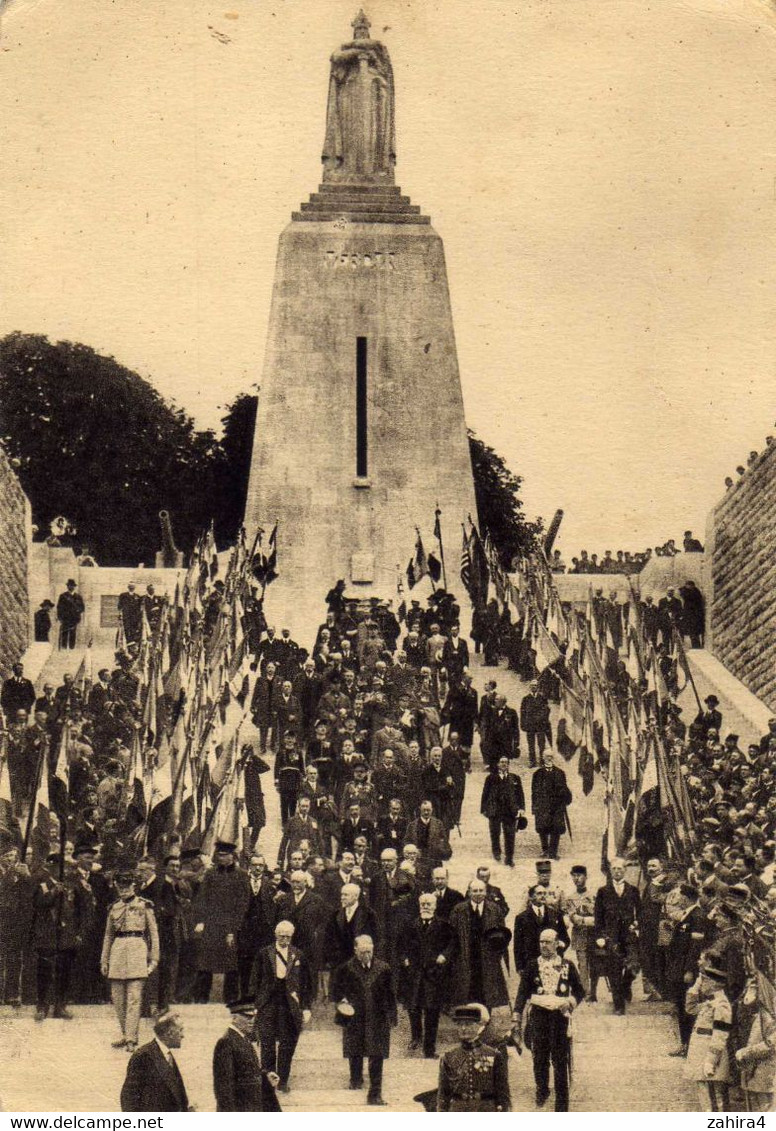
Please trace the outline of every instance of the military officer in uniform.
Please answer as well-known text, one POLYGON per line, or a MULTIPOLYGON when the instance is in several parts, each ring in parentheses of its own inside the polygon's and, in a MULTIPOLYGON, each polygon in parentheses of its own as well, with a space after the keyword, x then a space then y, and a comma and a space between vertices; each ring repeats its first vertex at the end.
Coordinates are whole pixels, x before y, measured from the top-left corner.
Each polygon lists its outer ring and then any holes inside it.
POLYGON ((151 901, 135 894, 132 871, 121 870, 116 873, 115 883, 119 898, 109 909, 101 957, 101 973, 109 980, 112 1000, 118 1016, 122 1037, 112 1045, 133 1053, 137 1046, 143 987, 147 978, 159 964, 159 935, 151 901))
POLYGON ((513 1040, 517 1048, 521 1048, 523 1015, 526 1005, 530 1006, 526 1030, 526 1043, 532 1050, 537 1107, 542 1107, 549 1097, 549 1068, 552 1061, 556 1111, 568 1111, 571 1058, 570 1020, 573 1009, 584 999, 584 990, 574 964, 560 954, 558 934, 554 929, 545 929, 539 936, 540 955, 531 960, 523 971, 513 1013, 513 1040))
POLYGON ((724 1112, 729 1110, 729 1084, 731 1076, 728 1049, 729 1038, 732 1029, 733 1009, 726 990, 727 971, 709 959, 701 969, 698 979, 687 992, 685 1006, 687 1013, 696 1017, 690 1041, 684 1072, 684 1078, 697 1084, 701 1111, 724 1112))
POLYGON ((487 1008, 479 1002, 456 1007, 453 1012, 453 1019, 457 1027, 460 1046, 443 1054, 440 1064, 436 1111, 441 1112, 511 1112, 511 1101, 506 1050, 485 1044, 481 1038, 490 1018, 487 1008))

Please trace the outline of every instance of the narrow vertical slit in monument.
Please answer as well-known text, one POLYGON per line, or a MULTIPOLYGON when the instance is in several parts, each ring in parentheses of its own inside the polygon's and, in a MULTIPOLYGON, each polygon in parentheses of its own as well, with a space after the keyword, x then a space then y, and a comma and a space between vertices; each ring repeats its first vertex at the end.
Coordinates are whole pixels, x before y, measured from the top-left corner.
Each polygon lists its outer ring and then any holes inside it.
POLYGON ((356 337, 356 475, 361 478, 367 477, 368 473, 367 422, 367 337, 356 337))

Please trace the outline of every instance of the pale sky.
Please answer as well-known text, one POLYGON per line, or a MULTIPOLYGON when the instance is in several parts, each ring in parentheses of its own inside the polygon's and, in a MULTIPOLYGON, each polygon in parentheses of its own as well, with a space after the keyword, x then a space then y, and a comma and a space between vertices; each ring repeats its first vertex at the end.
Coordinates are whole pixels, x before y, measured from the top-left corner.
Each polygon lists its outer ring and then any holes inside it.
MULTIPOLYGON (((445 243, 467 420, 524 478, 528 515, 566 509, 559 545, 567 553, 643 546, 704 528, 706 513, 723 492, 723 480, 774 427, 774 345, 776 316, 776 8, 769 0, 518 0, 372 0, 366 11, 391 53, 397 86, 398 182, 429 215, 445 243)), ((2 187, 0 201, 0 334, 16 330, 81 341, 137 370, 206 426, 217 426, 222 405, 260 379, 277 239, 291 212, 319 183, 329 56, 349 35, 359 0, 13 0, 4 7, 0 53, 2 187)))

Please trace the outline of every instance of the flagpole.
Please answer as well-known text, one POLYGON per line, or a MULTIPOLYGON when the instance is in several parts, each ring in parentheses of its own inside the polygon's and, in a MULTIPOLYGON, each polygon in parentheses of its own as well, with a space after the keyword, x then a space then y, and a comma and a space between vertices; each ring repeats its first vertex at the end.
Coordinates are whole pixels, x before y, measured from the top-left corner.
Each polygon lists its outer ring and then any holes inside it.
POLYGON ((684 669, 688 677, 694 693, 700 713, 703 714, 703 707, 699 695, 689 664, 684 646, 676 625, 673 623, 672 628, 678 648, 682 656, 684 669))
POLYGON ((41 743, 41 751, 37 765, 32 796, 32 800, 28 814, 20 857, 21 862, 25 862, 28 851, 37 800, 37 795, 41 779, 41 775, 46 758, 46 743, 41 743))
POLYGON ((435 529, 440 551, 440 560, 442 571, 443 588, 447 591, 447 585, 445 561, 441 527, 441 510, 437 501, 436 505, 435 516, 436 522, 435 529))

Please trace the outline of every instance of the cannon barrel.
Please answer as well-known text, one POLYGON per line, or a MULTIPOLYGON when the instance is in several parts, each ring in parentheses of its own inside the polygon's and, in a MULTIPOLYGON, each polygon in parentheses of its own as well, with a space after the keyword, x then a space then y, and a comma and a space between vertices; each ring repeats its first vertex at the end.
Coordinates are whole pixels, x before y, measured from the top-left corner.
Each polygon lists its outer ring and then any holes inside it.
POLYGON ((167 510, 161 510, 159 514, 162 536, 161 563, 164 568, 174 568, 179 564, 180 558, 180 553, 175 544, 170 515, 167 510))

